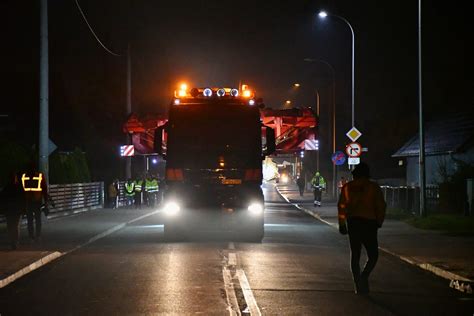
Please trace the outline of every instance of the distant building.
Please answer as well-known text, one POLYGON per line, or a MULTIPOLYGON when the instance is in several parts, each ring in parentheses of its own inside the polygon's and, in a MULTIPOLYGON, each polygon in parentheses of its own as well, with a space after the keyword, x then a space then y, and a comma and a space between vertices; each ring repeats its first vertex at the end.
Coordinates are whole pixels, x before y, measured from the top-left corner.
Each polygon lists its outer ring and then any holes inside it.
MULTIPOLYGON (((425 123, 425 151, 426 185, 436 185, 441 181, 440 170, 444 169, 447 174, 453 174, 462 162, 474 163, 474 113, 464 113, 454 116, 425 123)), ((419 136, 417 134, 401 147, 392 157, 400 158, 400 162, 406 169, 406 184, 409 186, 419 186, 419 136)))

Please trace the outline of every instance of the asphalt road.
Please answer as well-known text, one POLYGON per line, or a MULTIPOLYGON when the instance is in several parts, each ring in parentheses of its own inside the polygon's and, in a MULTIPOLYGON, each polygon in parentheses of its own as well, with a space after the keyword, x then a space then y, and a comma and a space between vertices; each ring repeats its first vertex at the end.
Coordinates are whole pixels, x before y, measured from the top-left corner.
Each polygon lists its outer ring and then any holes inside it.
POLYGON ((288 315, 474 315, 474 298, 450 289, 447 281, 405 263, 394 257, 381 253, 378 264, 371 279, 371 294, 367 296, 354 295, 349 268, 348 240, 332 228, 289 206, 279 197, 271 185, 265 188, 266 204, 265 237, 262 243, 243 243, 236 241, 215 239, 168 243, 164 240, 161 214, 146 217, 71 253, 29 274, 0 290, 0 315, 98 315, 163 314, 192 315, 196 314, 215 315, 243 314, 288 315))

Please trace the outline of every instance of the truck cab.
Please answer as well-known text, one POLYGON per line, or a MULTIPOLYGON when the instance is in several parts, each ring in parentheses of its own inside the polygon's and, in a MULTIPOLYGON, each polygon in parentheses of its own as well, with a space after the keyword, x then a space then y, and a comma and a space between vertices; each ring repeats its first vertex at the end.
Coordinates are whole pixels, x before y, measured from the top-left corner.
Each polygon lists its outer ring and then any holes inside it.
POLYGON ((168 122, 155 131, 155 149, 166 161, 166 187, 163 199, 163 212, 166 218, 164 228, 166 239, 178 239, 197 232, 223 232, 242 237, 247 240, 260 241, 264 234, 264 200, 261 187, 262 181, 262 160, 275 150, 275 137, 272 129, 262 124, 257 100, 253 91, 246 87, 238 89, 226 88, 194 88, 190 90, 184 85, 176 91, 170 107, 168 122), (265 145, 262 149, 262 132, 264 136, 265 145))

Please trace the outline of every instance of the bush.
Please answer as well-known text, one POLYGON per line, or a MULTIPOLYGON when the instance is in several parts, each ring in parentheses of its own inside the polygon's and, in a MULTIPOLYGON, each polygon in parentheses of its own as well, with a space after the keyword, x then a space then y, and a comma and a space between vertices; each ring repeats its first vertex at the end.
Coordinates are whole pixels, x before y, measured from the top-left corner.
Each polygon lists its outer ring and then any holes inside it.
POLYGON ((53 154, 50 158, 50 183, 58 184, 77 183, 90 182, 91 180, 89 169, 85 155, 78 147, 72 152, 60 152, 53 154))

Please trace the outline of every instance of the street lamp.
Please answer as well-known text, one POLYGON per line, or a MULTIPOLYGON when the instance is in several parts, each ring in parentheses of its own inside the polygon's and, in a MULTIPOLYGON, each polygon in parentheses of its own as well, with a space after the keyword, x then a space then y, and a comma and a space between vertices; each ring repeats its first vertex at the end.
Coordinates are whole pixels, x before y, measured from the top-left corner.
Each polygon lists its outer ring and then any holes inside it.
POLYGON ((349 21, 343 17, 336 15, 332 14, 330 15, 325 11, 321 11, 317 14, 320 19, 324 19, 328 17, 328 16, 333 17, 335 17, 341 20, 347 24, 351 31, 352 35, 352 127, 356 126, 355 125, 354 109, 355 91, 354 87, 355 85, 354 75, 355 73, 354 68, 355 70, 355 37, 353 28, 349 21))

